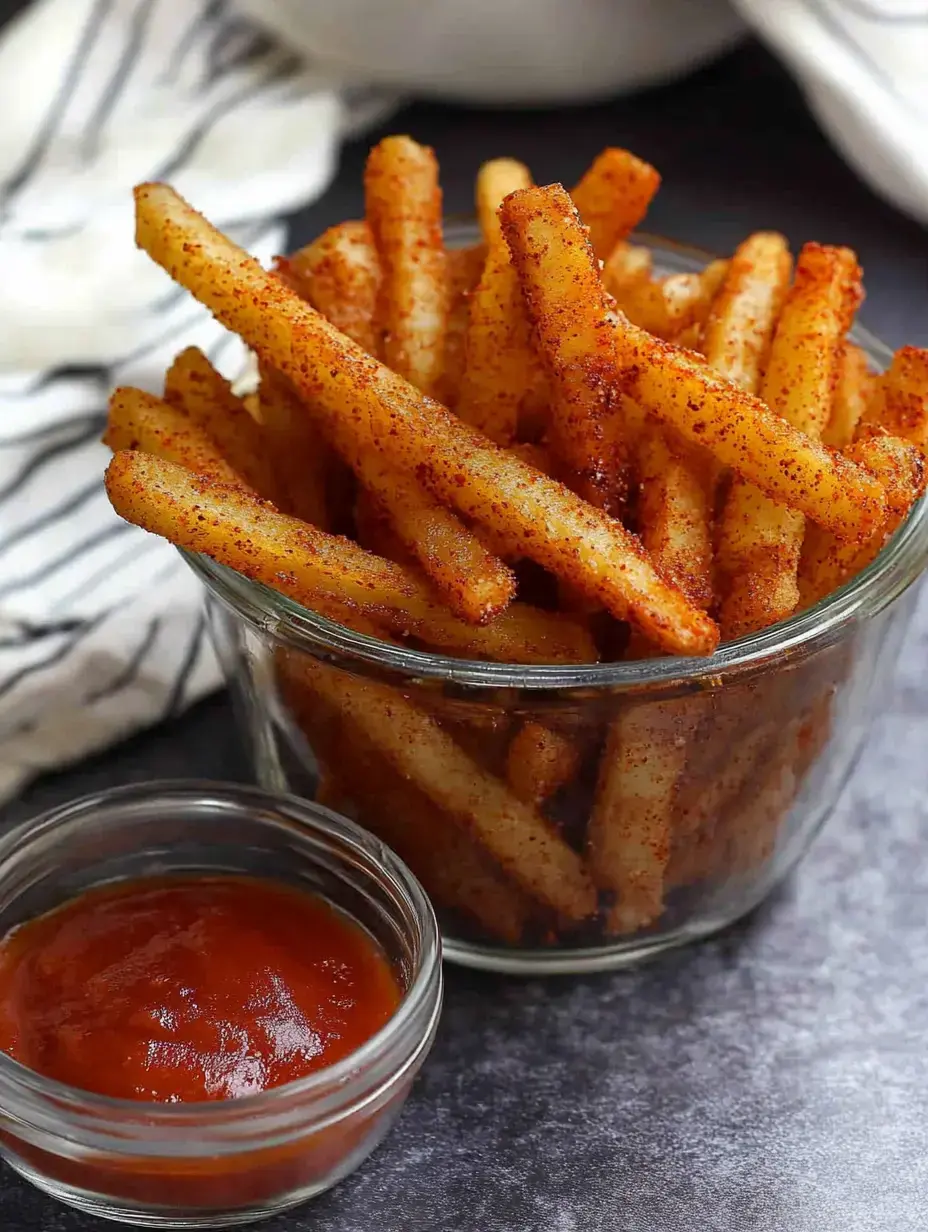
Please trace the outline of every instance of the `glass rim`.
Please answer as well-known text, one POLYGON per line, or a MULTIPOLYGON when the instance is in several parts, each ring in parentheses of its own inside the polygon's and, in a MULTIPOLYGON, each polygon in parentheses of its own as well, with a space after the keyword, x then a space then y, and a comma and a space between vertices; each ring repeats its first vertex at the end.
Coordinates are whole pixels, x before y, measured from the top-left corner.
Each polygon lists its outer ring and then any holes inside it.
MULTIPOLYGON (((928 559, 928 495, 922 497, 874 560, 850 580, 816 604, 775 625, 723 644, 709 657, 660 656, 647 660, 568 665, 518 664, 466 659, 407 647, 358 633, 305 607, 277 591, 207 557, 180 548, 179 552, 212 594, 264 635, 269 633, 293 647, 337 654, 377 669, 478 690, 506 688, 557 692, 588 689, 607 689, 632 692, 646 687, 703 688, 718 674, 749 674, 781 654, 804 656, 838 639, 847 625, 875 616, 916 580, 928 559)), ((696 269, 716 256, 699 248, 645 232, 636 232, 632 239, 650 245, 658 261, 674 258, 696 269)), ((862 325, 855 324, 848 336, 865 350, 868 359, 883 370, 893 358, 891 349, 862 325)), ((445 217, 446 230, 461 243, 474 238, 478 228, 472 215, 460 214, 445 217)))
MULTIPOLYGON (((0 1051, 0 1091, 5 1087, 53 1112, 59 1138, 74 1133, 104 1134, 106 1151, 133 1155, 190 1153, 185 1133, 195 1129, 202 1138, 202 1154, 216 1155, 254 1149, 254 1139, 268 1133, 289 1137, 313 1132, 354 1112, 404 1073, 431 1039, 441 1008, 441 947, 439 930, 431 903, 415 875, 392 849, 347 817, 301 797, 248 784, 194 779, 165 779, 106 788, 55 807, 22 822, 0 837, 0 871, 10 855, 51 834, 56 827, 105 809, 168 797, 188 801, 192 809, 218 803, 245 811, 269 810, 324 839, 337 837, 351 851, 360 852, 393 887, 400 887, 419 927, 421 941, 414 971, 395 1013, 375 1034, 341 1060, 296 1080, 236 1099, 169 1104, 102 1095, 46 1076, 0 1051), (370 1082, 366 1068, 389 1057, 392 1047, 403 1047, 388 1071, 370 1082), (312 1117, 315 1098, 323 1115, 318 1125, 312 1117), (415 1027, 421 1015, 428 1014, 421 1029, 415 1027), (166 1143, 170 1149, 159 1153, 157 1146, 166 1143)), ((36 1124, 14 1113, 15 1124, 36 1124)))

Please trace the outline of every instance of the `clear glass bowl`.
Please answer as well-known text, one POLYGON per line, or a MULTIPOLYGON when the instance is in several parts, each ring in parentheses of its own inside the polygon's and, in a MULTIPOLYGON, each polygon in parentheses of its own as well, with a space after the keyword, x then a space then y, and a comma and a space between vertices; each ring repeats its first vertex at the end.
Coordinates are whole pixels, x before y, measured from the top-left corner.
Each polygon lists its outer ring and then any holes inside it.
MULTIPOLYGON (((264 785, 330 799, 390 843, 415 870, 439 912, 445 957, 467 965, 520 973, 573 972, 620 967, 716 931, 749 911, 795 866, 836 803, 881 703, 916 596, 915 583, 928 557, 925 501, 920 503, 869 569, 818 605, 770 629, 726 645, 709 659, 665 658, 574 667, 504 665, 459 660, 391 645, 354 633, 207 559, 186 556, 208 588, 212 632, 264 785), (449 738, 474 768, 472 778, 491 775, 500 792, 509 741, 528 722, 567 741, 580 765, 574 779, 544 806, 548 838, 576 866, 595 830, 597 860, 625 892, 601 895, 592 917, 547 877, 548 897, 536 893, 544 859, 528 839, 505 870, 472 837, 475 812, 459 809, 441 765, 449 738), (624 779, 625 799, 597 801, 598 765, 622 748, 637 773, 624 779), (355 708, 353 716, 319 695, 317 663, 355 708), (409 750, 413 744, 432 766, 428 784, 411 783, 409 750), (391 728, 387 749, 369 736, 377 720, 391 728)), ((646 236, 660 272, 692 271, 708 257, 646 236)), ((853 335, 880 370, 891 358, 887 348, 859 328, 853 335)), ((525 817, 514 819, 503 798, 503 817, 493 817, 517 843, 525 817)), ((451 242, 470 242, 476 232, 456 227, 451 242)), ((475 805, 479 822, 488 822, 484 798, 475 805)))
POLYGON ((222 1227, 270 1216, 317 1195, 356 1169, 390 1129, 432 1044, 441 1005, 440 943, 434 914, 421 886, 402 863, 372 835, 317 804, 238 785, 185 782, 140 784, 88 797, 19 826, 0 838, 0 934, 93 886, 119 879, 195 871, 251 874, 285 881, 318 893, 354 918, 382 945, 404 988, 403 1000, 388 1024, 350 1056, 301 1080, 237 1100, 171 1105, 107 1098, 49 1080, 0 1053, 0 1154, 14 1169, 45 1192, 88 1213, 141 1226, 169 1228, 222 1227))

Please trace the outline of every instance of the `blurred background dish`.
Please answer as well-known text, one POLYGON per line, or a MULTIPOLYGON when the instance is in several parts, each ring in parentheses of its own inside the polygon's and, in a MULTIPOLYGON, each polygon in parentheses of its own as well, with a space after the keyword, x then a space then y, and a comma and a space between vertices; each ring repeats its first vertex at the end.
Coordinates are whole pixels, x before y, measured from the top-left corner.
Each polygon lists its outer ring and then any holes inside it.
POLYGON ((528 105, 577 102, 623 93, 667 80, 706 61, 734 45, 745 28, 726 0, 486 0, 435 0, 428 4, 411 0, 238 0, 238 9, 303 54, 330 67, 339 79, 372 83, 401 91, 477 103, 528 105))

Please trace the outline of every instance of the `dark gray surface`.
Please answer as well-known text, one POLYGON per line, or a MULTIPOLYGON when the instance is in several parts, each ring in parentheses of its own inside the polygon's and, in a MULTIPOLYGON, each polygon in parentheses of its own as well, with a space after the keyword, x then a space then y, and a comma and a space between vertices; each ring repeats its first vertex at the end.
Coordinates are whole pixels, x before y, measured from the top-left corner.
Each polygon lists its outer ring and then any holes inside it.
MULTIPOLYGON (((924 692, 928 618, 910 641, 890 708, 880 723, 838 814, 792 883, 746 924, 713 941, 631 974, 525 983, 450 970, 441 1037, 396 1131, 359 1174, 312 1206, 266 1226, 274 1232, 614 1232, 922 1232, 928 1225, 928 1073, 924 1041, 928 1026, 928 870, 925 859, 928 704, 924 692)), ((796 243, 810 238, 854 244, 865 264, 870 295, 864 319, 890 342, 928 342, 925 308, 928 236, 869 195, 824 143, 779 68, 751 46, 683 85, 601 108, 531 115, 416 108, 392 124, 436 145, 442 160, 449 208, 467 208, 473 174, 482 158, 506 152, 529 160, 537 178, 574 179, 602 144, 627 144, 658 165, 666 179, 651 219, 653 229, 723 251, 752 227, 778 226, 796 243)), ((9 812, 18 816, 102 785, 164 775, 239 776, 243 768, 227 705, 215 698, 183 719, 36 787, 9 812)), ((50 1203, 6 1172, 0 1187, 0 1228, 14 1232, 83 1232, 100 1225, 50 1203)), ((361 147, 348 150, 337 186, 299 221, 301 236, 360 209, 361 147)))

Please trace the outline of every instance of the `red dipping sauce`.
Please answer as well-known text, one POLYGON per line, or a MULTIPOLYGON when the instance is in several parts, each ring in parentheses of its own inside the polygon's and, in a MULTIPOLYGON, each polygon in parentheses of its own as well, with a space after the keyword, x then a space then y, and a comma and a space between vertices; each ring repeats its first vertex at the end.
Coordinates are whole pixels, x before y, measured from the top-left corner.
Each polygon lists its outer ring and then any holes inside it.
POLYGON ((38 1073, 90 1092, 131 1100, 179 1103, 236 1099, 296 1080, 348 1056, 388 1022, 403 994, 386 956, 366 932, 317 896, 276 882, 231 875, 141 879, 92 889, 51 912, 16 928, 0 942, 0 1049, 38 1073))

